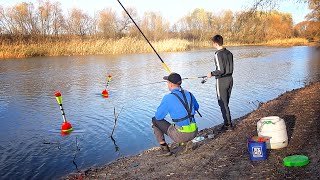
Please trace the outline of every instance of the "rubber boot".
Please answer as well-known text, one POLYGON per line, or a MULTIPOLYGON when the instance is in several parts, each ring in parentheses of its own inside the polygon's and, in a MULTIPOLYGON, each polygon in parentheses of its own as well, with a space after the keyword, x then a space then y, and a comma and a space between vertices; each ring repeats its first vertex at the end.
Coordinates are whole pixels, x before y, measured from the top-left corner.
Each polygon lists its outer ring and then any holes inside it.
POLYGON ((232 131, 234 128, 232 124, 228 125, 224 125, 221 127, 221 131, 232 131))
POLYGON ((173 154, 171 152, 168 145, 166 144, 162 145, 161 143, 160 148, 161 146, 161 150, 160 153, 156 156, 160 157, 165 156, 169 156, 173 154))

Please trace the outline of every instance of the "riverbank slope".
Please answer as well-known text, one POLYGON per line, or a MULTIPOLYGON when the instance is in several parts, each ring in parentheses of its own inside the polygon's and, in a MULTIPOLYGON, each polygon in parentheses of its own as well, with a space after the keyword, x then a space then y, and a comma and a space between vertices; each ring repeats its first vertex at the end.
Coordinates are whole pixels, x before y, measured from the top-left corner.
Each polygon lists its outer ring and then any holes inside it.
POLYGON ((319 178, 320 170, 320 145, 319 141, 320 137, 320 81, 299 89, 286 93, 273 100, 267 102, 260 105, 258 109, 235 121, 236 126, 234 130, 229 132, 219 132, 217 127, 206 129, 199 133, 204 136, 213 131, 215 135, 213 139, 206 138, 205 140, 194 144, 193 149, 186 152, 176 150, 182 147, 172 148, 177 153, 169 157, 156 157, 155 154, 159 152, 158 148, 151 149, 134 156, 123 158, 103 167, 97 168, 93 168, 80 172, 71 174, 63 179, 172 179, 240 179, 278 179, 290 178, 299 179, 315 179, 319 178), (284 119, 286 124, 289 139, 289 143, 287 147, 276 150, 268 150, 268 160, 250 162, 247 147, 247 139, 257 134, 256 125, 260 118, 266 116, 278 116, 284 119), (310 163, 304 167, 287 167, 283 166, 283 158, 294 154, 302 154, 310 157, 310 163))

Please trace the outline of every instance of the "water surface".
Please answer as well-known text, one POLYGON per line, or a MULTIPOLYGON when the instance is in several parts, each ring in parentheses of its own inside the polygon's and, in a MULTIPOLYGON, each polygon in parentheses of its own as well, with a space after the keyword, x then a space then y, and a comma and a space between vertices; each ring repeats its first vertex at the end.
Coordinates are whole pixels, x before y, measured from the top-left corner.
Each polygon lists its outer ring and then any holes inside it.
MULTIPOLYGON (((55 179, 77 170, 105 164, 123 156, 133 155, 146 149, 157 145, 151 127, 151 119, 162 98, 168 91, 166 83, 161 80, 167 73, 160 61, 154 53, 116 56, 82 56, 60 57, 41 57, 37 58, 4 60, 0 61, 0 155, 0 179, 55 179), (73 125, 74 131, 68 136, 61 136, 60 129, 63 121, 59 107, 53 94, 57 91, 61 92, 67 120, 73 125), (112 80, 109 86, 109 99, 99 96, 106 84, 106 74, 112 75, 112 80), (119 115, 114 135, 115 143, 109 138, 114 124, 114 108, 119 115)), ((233 119, 240 117, 256 109, 258 104, 274 98, 283 93, 320 79, 320 71, 319 51, 314 47, 291 47, 287 48, 259 47, 234 47, 230 48, 234 55, 235 62, 234 85, 230 102, 231 113, 233 119)), ((171 53, 160 53, 162 58, 173 72, 178 72, 184 77, 195 77, 205 75, 213 69, 213 49, 171 53)), ((223 122, 216 98, 215 85, 215 79, 210 79, 204 84, 200 83, 201 79, 189 79, 183 81, 182 87, 194 93, 200 105, 200 111, 203 117, 195 116, 200 129, 213 126, 223 122)))

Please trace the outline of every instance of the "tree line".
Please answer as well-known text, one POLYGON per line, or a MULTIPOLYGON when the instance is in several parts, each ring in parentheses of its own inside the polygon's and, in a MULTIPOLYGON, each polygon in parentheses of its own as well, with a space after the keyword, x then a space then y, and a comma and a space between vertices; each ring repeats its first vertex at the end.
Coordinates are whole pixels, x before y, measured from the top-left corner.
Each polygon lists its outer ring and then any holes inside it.
MULTIPOLYGON (((308 16, 306 21, 294 25, 292 15, 288 13, 284 13, 273 10, 266 11, 257 9, 238 12, 233 12, 230 10, 223 11, 217 14, 198 8, 187 14, 178 21, 172 25, 158 12, 146 12, 140 18, 135 8, 128 8, 127 10, 137 23, 141 29, 150 40, 156 41, 168 39, 181 39, 201 41, 208 40, 214 34, 222 34, 228 41, 236 43, 257 43, 274 39, 283 39, 296 37, 311 38, 319 38, 320 21, 319 4, 318 0, 309 0, 309 7, 314 10, 308 16)), ((22 2, 10 7, 0 7, 0 33, 2 42, 13 43, 17 41, 41 41, 44 39, 53 41, 58 40, 64 40, 72 38, 88 38, 93 39, 100 38, 116 40, 125 37, 141 38, 141 36, 129 17, 123 12, 119 15, 111 8, 105 8, 91 15, 80 9, 74 8, 64 14, 60 3, 47 0, 35 4, 28 2, 22 2)))

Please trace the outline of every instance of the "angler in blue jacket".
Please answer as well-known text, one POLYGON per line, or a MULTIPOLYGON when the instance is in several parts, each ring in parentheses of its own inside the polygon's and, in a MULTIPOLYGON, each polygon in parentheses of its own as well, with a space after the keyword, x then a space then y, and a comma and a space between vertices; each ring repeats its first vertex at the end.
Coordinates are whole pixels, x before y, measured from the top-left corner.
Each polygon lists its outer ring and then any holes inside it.
POLYGON ((185 142, 189 141, 196 137, 198 130, 194 116, 195 112, 199 109, 199 105, 196 99, 193 94, 181 88, 182 79, 180 75, 176 73, 172 73, 168 76, 165 76, 163 79, 167 80, 168 89, 172 92, 163 97, 162 101, 157 110, 154 117, 152 119, 152 127, 154 131, 155 136, 162 150, 162 155, 166 156, 172 155, 164 137, 164 134, 168 135, 173 141, 178 143, 185 142), (169 112, 171 118, 173 122, 172 124, 164 119, 169 112))

